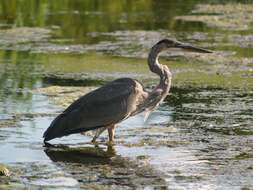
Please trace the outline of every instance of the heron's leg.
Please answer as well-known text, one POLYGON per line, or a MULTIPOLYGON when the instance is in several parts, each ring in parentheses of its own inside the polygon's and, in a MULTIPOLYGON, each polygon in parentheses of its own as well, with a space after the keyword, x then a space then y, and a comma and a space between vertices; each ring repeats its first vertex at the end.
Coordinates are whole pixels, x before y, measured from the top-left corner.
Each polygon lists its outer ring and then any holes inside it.
POLYGON ((109 142, 113 142, 114 140, 115 129, 115 125, 112 125, 107 128, 109 136, 109 142))
POLYGON ((102 128, 98 128, 95 133, 95 135, 92 140, 93 141, 90 141, 94 143, 98 137, 99 137, 102 132, 106 130, 106 127, 100 127, 102 128))

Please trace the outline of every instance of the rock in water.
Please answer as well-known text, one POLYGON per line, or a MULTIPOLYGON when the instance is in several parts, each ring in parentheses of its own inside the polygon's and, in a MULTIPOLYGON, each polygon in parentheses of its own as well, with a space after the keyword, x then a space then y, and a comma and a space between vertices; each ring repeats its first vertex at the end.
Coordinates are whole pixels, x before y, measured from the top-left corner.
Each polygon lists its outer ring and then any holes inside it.
POLYGON ((0 164, 0 176, 10 176, 10 172, 9 171, 5 166, 0 164))

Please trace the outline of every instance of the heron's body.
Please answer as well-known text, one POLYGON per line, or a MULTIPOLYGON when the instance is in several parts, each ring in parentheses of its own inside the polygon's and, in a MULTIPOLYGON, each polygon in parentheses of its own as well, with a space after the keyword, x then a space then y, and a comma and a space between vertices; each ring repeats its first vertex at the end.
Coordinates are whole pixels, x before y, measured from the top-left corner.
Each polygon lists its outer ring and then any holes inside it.
POLYGON ((84 132, 89 130, 96 129, 104 127, 109 127, 135 114, 134 112, 140 107, 146 94, 143 90, 142 86, 136 81, 130 78, 122 78, 111 82, 83 96, 72 104, 52 122, 50 126, 44 135, 46 141, 50 140, 54 138, 63 136, 75 133, 84 132), (55 128, 56 124, 60 127, 55 128), (60 133, 59 130, 63 130, 60 133))
MULTIPOLYGON (((105 129, 108 129, 109 135, 109 140, 113 142, 114 136, 114 131, 115 125, 121 121, 139 113, 145 111, 149 112, 156 108, 164 99, 168 94, 171 84, 171 74, 167 66, 159 64, 158 59, 159 53, 169 45, 176 45, 170 43, 177 43, 181 46, 181 43, 169 40, 163 40, 159 42, 152 48, 148 58, 148 63, 151 71, 159 75, 160 77, 160 84, 150 92, 148 92, 143 89, 143 85, 136 80, 129 78, 121 78, 113 81, 83 96, 74 102, 62 113, 55 118, 44 134, 44 141, 48 141, 52 139, 68 135, 97 129, 93 142, 105 129)), ((199 51, 204 52, 209 52, 206 50, 193 47, 199 51)), ((186 46, 188 47, 192 48, 192 46, 186 46)))

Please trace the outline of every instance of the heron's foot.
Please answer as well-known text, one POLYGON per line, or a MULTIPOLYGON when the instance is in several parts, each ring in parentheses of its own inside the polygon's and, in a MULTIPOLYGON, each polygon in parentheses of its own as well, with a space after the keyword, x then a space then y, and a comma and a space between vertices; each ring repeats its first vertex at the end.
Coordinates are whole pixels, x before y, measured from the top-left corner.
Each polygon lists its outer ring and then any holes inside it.
POLYGON ((99 136, 95 135, 92 140, 91 142, 94 143, 96 143, 96 141, 98 137, 99 136))
POLYGON ((100 135, 106 128, 107 127, 103 127, 96 129, 95 134, 95 135, 92 140, 91 142, 94 144, 96 143, 96 140, 100 135))
POLYGON ((108 140, 106 144, 109 146, 111 146, 115 145, 115 142, 110 140, 109 141, 108 140))
POLYGON ((95 145, 99 145, 99 142, 95 140, 97 139, 95 138, 93 138, 91 142, 91 143, 95 145))
POLYGON ((55 147, 55 145, 53 145, 45 141, 44 142, 44 147, 48 148, 53 147, 55 147))

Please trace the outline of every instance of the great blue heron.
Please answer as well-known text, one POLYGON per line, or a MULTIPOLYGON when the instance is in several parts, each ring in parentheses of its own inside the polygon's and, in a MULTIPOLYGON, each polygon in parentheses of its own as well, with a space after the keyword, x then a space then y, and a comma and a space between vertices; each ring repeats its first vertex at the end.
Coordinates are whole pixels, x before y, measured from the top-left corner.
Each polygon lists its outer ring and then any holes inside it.
POLYGON ((182 43, 178 41, 169 39, 163 39, 154 45, 151 50, 148 57, 148 63, 150 70, 160 76, 160 83, 150 92, 144 90, 142 84, 136 80, 129 78, 123 78, 117 79, 83 96, 71 104, 68 108, 55 118, 44 134, 44 142, 48 141, 52 139, 76 133, 78 133, 96 129, 96 133, 91 142, 95 142, 96 140, 103 131, 107 129, 109 134, 109 142, 113 142, 114 136, 115 124, 116 124, 124 120, 141 112, 145 111, 149 112, 155 109, 164 99, 167 95, 170 89, 172 76, 169 68, 165 65, 161 65, 158 61, 159 53, 164 50, 170 48, 181 48, 190 51, 204 53, 211 53, 211 51, 205 49, 182 43))

